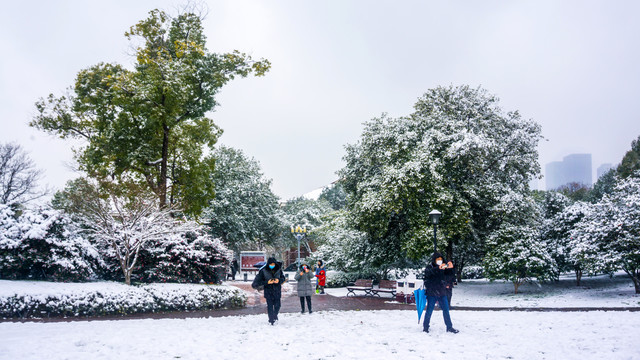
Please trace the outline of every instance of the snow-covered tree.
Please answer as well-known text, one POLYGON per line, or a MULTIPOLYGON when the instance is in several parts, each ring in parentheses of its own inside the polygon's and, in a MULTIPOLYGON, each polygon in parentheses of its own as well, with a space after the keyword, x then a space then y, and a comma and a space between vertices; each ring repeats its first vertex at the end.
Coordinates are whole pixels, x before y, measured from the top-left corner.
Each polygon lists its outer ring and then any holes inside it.
POLYGON ((572 255, 583 260, 592 272, 600 271, 609 272, 621 269, 627 273, 633 282, 635 287, 636 293, 640 294, 640 172, 636 172, 626 178, 620 180, 611 195, 605 195, 601 201, 593 205, 591 212, 579 222, 571 233, 574 246, 572 250, 572 255))
POLYGON ((346 194, 343 187, 340 182, 336 182, 336 183, 326 187, 323 189, 319 197, 319 200, 324 200, 330 203, 334 210, 340 210, 346 206, 346 194))
POLYGON ((281 208, 279 215, 281 224, 280 235, 277 241, 276 246, 282 249, 297 245, 296 239, 291 233, 290 228, 299 225, 307 229, 307 234, 300 245, 306 247, 308 252, 312 252, 308 242, 313 242, 319 245, 318 240, 323 240, 317 235, 315 230, 323 225, 325 221, 325 216, 333 212, 331 205, 327 201, 307 199, 303 197, 298 197, 287 201, 281 208))
POLYGON ((579 287, 583 273, 583 260, 582 256, 576 257, 577 251, 581 246, 571 236, 571 232, 575 227, 585 216, 591 212, 591 205, 581 201, 577 201, 554 214, 551 218, 544 219, 542 229, 542 238, 546 243, 547 248, 555 262, 558 271, 557 276, 561 273, 567 271, 573 271, 576 276, 576 283, 579 287))
POLYGON ((79 227, 66 215, 62 211, 48 209, 15 211, 12 207, 0 203, 0 277, 15 279, 32 279, 56 281, 83 281, 94 275, 94 267, 101 265, 101 257, 91 243, 81 236, 79 227))
POLYGON ((203 214, 214 238, 219 238, 236 253, 256 246, 273 243, 282 229, 279 214, 278 198, 271 190, 271 180, 265 178, 257 161, 244 155, 242 151, 220 145, 214 154, 216 161, 216 170, 212 179, 216 189, 216 195, 203 214))
POLYGON ((371 242, 367 234, 353 228, 349 213, 345 209, 329 213, 325 218, 325 222, 314 231, 317 237, 319 245, 316 251, 309 256, 314 260, 323 260, 330 269, 365 276, 374 276, 379 279, 387 279, 391 270, 395 268, 405 269, 414 265, 407 262, 405 258, 398 260, 395 252, 371 242))
POLYGON ((156 197, 143 189, 133 186, 125 190, 113 188, 112 183, 106 196, 96 194, 85 199, 84 224, 87 233, 104 249, 108 249, 107 256, 115 258, 124 276, 125 283, 131 285, 131 275, 136 266, 140 251, 149 241, 159 241, 172 235, 197 230, 190 228, 191 223, 180 221, 172 216, 173 210, 168 208, 158 209, 156 197))
POLYGON ((381 247, 387 247, 399 257, 410 256, 417 260, 431 253, 433 228, 428 216, 430 210, 437 209, 443 213, 438 233, 439 249, 446 249, 450 256, 453 248, 481 248, 488 237, 499 225, 490 219, 491 209, 501 201, 502 196, 511 192, 527 193, 529 180, 539 172, 536 147, 541 137, 539 124, 522 118, 518 112, 505 112, 499 107, 498 98, 481 89, 473 89, 467 86, 430 89, 415 105, 415 112, 408 117, 392 118, 385 115, 367 122, 358 143, 346 147, 345 166, 339 173, 347 195, 349 210, 353 216, 355 228, 368 234, 370 241, 381 247))
POLYGON ((540 238, 539 224, 541 220, 541 210, 532 197, 514 192, 503 197, 498 205, 492 209, 492 218, 499 218, 500 227, 487 239, 487 252, 483 263, 484 273, 490 279, 504 279, 510 281, 514 284, 514 290, 517 295, 519 286, 526 282, 534 280, 545 281, 553 278, 555 270, 554 262, 540 238))

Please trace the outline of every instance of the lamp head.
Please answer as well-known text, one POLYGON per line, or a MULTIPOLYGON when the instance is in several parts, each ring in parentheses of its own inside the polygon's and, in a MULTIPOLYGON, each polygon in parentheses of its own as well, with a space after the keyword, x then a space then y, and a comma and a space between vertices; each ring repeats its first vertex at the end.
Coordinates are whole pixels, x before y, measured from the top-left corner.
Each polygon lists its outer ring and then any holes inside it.
POLYGON ((437 210, 433 210, 429 213, 429 217, 431 221, 434 225, 437 225, 442 214, 442 213, 437 210))

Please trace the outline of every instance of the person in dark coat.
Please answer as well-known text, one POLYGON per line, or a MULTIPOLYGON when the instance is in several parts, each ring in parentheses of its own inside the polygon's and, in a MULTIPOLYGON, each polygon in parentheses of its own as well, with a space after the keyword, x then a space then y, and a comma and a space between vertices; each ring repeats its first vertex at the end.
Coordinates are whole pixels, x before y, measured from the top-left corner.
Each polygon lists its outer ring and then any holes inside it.
POLYGON ((438 302, 442 310, 445 324, 447 328, 446 332, 459 333, 452 325, 449 310, 449 304, 447 296, 445 277, 453 273, 453 264, 449 265, 445 264, 442 255, 436 251, 432 256, 431 263, 426 266, 424 277, 424 283, 427 299, 427 312, 424 320, 423 331, 428 333, 429 329, 430 319, 436 302, 438 302))
POLYGON ((267 302, 269 322, 272 326, 278 319, 278 315, 281 305, 281 286, 286 280, 280 265, 275 258, 269 258, 266 265, 261 268, 252 283, 252 287, 255 289, 264 288, 264 296, 267 302))
POLYGON ((234 258, 231 264, 231 270, 232 280, 235 280, 235 277, 237 272, 239 268, 239 266, 237 260, 237 259, 234 258))
POLYGON ((452 292, 454 285, 456 285, 456 279, 455 270, 456 270, 451 260, 449 260, 447 264, 447 268, 445 276, 445 282, 446 294, 448 301, 449 308, 451 308, 452 292))
POLYGON ((306 264, 302 264, 298 273, 296 273, 295 278, 297 282, 297 292, 300 299, 301 311, 304 315, 305 309, 305 298, 307 304, 309 315, 312 311, 311 297, 313 293, 313 288, 311 280, 313 279, 314 275, 310 271, 310 267, 306 264))

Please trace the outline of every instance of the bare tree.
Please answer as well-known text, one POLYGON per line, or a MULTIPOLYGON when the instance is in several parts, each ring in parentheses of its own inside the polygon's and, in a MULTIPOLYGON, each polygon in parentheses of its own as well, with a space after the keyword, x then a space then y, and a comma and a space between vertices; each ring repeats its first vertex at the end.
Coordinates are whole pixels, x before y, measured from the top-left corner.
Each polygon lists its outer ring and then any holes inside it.
POLYGON ((85 205, 84 214, 88 231, 96 241, 104 243, 113 249, 122 270, 127 285, 131 285, 131 275, 138 259, 140 249, 149 241, 160 240, 171 235, 188 230, 189 223, 180 221, 172 216, 173 210, 168 208, 158 209, 156 196, 147 191, 139 190, 132 192, 130 187, 125 193, 120 190, 115 191, 112 187, 107 196, 91 196, 85 199, 85 205))
POLYGON ((11 143, 0 144, 0 204, 26 203, 35 200, 44 196, 49 192, 45 190, 38 190, 38 182, 42 176, 42 170, 36 169, 34 163, 27 155, 20 145, 11 143))

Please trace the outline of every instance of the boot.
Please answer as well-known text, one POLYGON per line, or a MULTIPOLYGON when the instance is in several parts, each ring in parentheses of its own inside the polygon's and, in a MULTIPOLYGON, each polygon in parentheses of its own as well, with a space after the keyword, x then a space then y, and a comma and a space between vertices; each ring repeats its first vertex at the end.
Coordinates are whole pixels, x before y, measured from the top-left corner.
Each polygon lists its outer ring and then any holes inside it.
POLYGON ((459 333, 459 330, 456 329, 452 327, 449 328, 448 327, 446 331, 448 332, 455 333, 453 334, 459 333))
POLYGON ((424 328, 423 327, 423 332, 429 333, 429 326, 428 326, 424 328))

